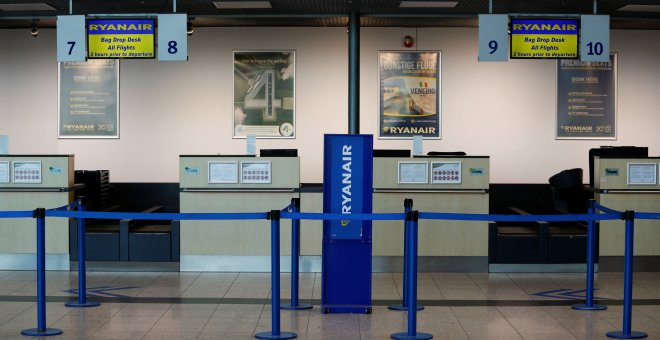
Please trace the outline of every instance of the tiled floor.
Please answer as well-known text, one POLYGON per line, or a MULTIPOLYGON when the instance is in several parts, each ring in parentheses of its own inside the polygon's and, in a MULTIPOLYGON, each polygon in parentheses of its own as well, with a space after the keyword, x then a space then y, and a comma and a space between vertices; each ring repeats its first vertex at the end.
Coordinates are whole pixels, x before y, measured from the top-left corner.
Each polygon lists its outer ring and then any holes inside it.
MULTIPOLYGON (((271 330, 270 275, 261 273, 92 272, 87 274, 89 299, 101 301, 101 306, 92 308, 67 308, 62 303, 76 296, 67 290, 77 289, 77 274, 73 272, 47 272, 47 325, 65 331, 54 339, 252 339, 255 333, 271 330)), ((417 331, 432 333, 435 339, 604 339, 607 331, 621 330, 623 279, 621 273, 602 273, 598 275, 596 296, 609 306, 607 310, 588 312, 572 310, 569 306, 583 294, 584 274, 553 274, 421 273, 419 277, 419 300, 427 307, 418 313, 417 331)), ((388 339, 391 333, 407 331, 406 313, 387 310, 387 305, 401 298, 401 274, 373 274, 373 313, 369 315, 322 314, 319 309, 320 297, 320 274, 302 273, 300 281, 300 297, 303 302, 312 302, 316 306, 310 311, 281 311, 281 330, 298 332, 298 339, 388 339)), ((35 272, 25 271, 0 271, 0 339, 24 339, 20 330, 36 327, 37 318, 35 272)), ((636 273, 634 283, 633 330, 648 332, 650 339, 660 339, 660 273, 636 273)), ((282 274, 282 299, 289 299, 289 274, 282 274)))

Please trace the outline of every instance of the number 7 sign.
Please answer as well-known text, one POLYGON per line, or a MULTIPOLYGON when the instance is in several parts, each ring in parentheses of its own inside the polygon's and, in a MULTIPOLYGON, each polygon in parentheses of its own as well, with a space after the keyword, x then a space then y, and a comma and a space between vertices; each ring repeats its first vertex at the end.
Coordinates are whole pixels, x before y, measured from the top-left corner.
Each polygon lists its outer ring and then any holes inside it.
POLYGON ((86 61, 86 46, 85 15, 65 15, 57 17, 57 60, 61 62, 64 61, 86 61))

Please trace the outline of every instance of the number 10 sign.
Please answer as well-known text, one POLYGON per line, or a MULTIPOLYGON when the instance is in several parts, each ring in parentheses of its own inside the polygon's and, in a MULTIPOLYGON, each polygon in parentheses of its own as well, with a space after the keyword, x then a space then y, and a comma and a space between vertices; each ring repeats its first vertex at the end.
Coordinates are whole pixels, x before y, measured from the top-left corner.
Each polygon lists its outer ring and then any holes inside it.
POLYGON ((508 15, 503 15, 483 14, 479 16, 479 61, 508 61, 508 15))
POLYGON ((610 57, 610 17, 607 15, 582 15, 581 20, 581 31, 580 51, 581 61, 608 62, 610 57))

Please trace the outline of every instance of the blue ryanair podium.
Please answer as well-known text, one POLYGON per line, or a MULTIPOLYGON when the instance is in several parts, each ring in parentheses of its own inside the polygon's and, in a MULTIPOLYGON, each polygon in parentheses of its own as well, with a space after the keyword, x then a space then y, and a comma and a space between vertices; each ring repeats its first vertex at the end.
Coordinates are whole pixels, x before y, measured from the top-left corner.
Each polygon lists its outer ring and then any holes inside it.
MULTIPOLYGON (((324 313, 371 313, 372 249, 372 221, 326 220, 323 224, 322 259, 322 295, 321 308, 324 313)), ((373 163, 373 135, 335 135, 329 134, 324 136, 324 175, 323 208, 324 213, 353 214, 372 213, 373 163)))

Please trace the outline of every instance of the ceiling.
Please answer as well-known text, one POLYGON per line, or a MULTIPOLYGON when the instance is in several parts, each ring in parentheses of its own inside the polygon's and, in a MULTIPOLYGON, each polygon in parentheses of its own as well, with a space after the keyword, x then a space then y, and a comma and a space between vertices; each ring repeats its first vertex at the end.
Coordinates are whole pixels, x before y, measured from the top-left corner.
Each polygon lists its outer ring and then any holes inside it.
MULTIPOLYGON (((345 27, 348 22, 347 13, 356 12, 360 14, 362 27, 478 27, 477 14, 484 14, 489 12, 489 0, 454 0, 459 3, 453 8, 399 8, 400 0, 271 0, 272 9, 249 9, 220 10, 215 7, 212 0, 176 0, 177 12, 187 13, 197 27, 345 27)), ((568 14, 573 15, 593 13, 594 0, 493 0, 493 13, 514 15, 533 14, 568 14)), ((152 14, 172 12, 173 0, 73 0, 72 13, 89 15, 98 14, 152 14)), ((597 0, 598 14, 609 14, 611 18, 611 28, 616 29, 641 29, 660 30, 660 12, 640 12, 618 11, 622 7, 628 5, 660 5, 660 0, 597 0)), ((29 28, 33 20, 37 20, 39 27, 55 27, 55 16, 69 14, 69 0, 0 0, 0 4, 28 4, 37 2, 47 4, 56 10, 20 11, 0 11, 0 28, 29 28)))

